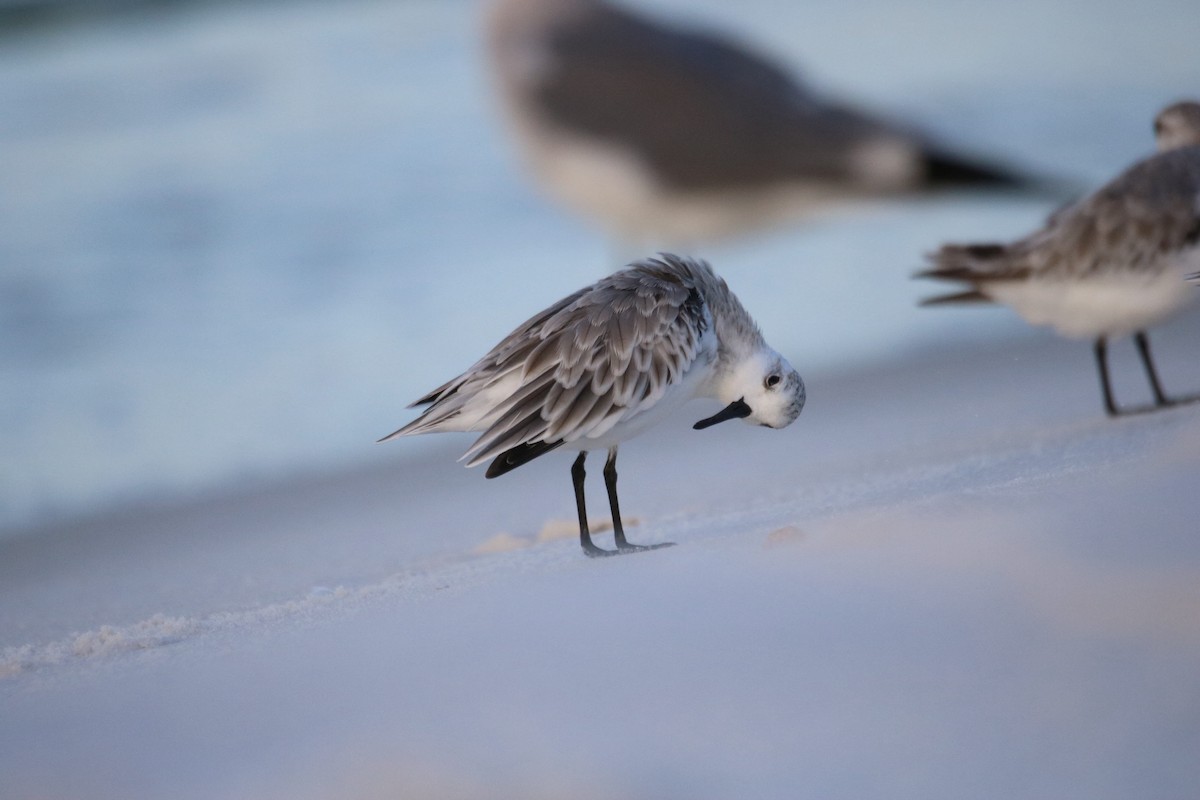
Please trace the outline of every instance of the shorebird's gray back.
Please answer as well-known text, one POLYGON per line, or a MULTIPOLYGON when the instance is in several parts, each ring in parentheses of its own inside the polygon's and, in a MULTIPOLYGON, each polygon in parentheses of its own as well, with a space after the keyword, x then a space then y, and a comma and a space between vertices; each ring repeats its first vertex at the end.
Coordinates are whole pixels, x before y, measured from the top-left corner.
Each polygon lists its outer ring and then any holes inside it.
MULTIPOLYGON (((735 358, 744 348, 762 346, 761 334, 728 286, 705 263, 665 254, 659 258, 643 260, 561 300, 523 323, 467 371, 419 399, 416 404, 430 405, 422 415, 388 437, 448 430, 474 430, 482 433, 464 457, 473 465, 520 445, 539 442, 550 448, 585 437, 598 437, 658 404, 668 393, 685 385, 685 376, 695 367, 713 368, 724 358, 735 358), (717 348, 728 337, 729 353, 717 348)), ((704 391, 706 383, 690 382, 688 392, 704 391)))
POLYGON ((1093 194, 1055 213, 1041 230, 1010 244, 946 245, 933 255, 934 267, 921 276, 972 282, 1081 278, 1101 274, 1138 273, 1165 267, 1165 257, 1194 245, 1200 233, 1200 146, 1190 146, 1155 155, 1137 164, 1093 194))

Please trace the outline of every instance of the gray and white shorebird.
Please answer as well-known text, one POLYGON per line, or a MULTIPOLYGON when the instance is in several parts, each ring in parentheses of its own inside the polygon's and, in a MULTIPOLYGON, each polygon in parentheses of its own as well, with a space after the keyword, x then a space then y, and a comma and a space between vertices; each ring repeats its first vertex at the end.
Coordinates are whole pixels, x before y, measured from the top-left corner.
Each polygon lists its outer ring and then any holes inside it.
POLYGON ((536 178, 558 201, 599 222, 625 242, 692 243, 751 230, 844 202, 951 186, 1014 186, 1025 182, 1011 173, 952 154, 912 130, 823 97, 768 60, 720 35, 664 24, 603 0, 490 0, 486 20, 489 51, 500 94, 516 138, 536 178))
POLYGON ((1166 320, 1196 299, 1196 292, 1183 278, 1200 267, 1200 104, 1186 100, 1167 107, 1154 119, 1158 153, 1135 164, 1096 192, 1053 213, 1041 229, 1015 242, 1000 244, 947 244, 929 256, 934 267, 916 275, 966 284, 964 291, 928 299, 922 305, 995 301, 1009 306, 1032 325, 1049 325, 1067 337, 1093 339, 1106 412, 1113 417, 1125 412, 1115 402, 1109 374, 1107 344, 1111 338, 1132 335, 1145 369, 1157 409, 1197 398, 1172 399, 1162 390, 1145 329, 1166 320))
POLYGON ((806 400, 804 381, 788 361, 766 344, 761 332, 727 284, 705 262, 663 253, 658 258, 642 260, 558 301, 520 325, 468 370, 418 399, 409 407, 428 406, 419 417, 380 441, 413 434, 452 431, 479 432, 480 436, 461 458, 469 468, 490 460, 485 477, 494 478, 558 448, 580 451, 571 469, 579 521, 581 547, 589 557, 660 548, 666 544, 643 546, 627 542, 618 505, 616 461, 618 445, 667 417, 693 397, 710 397, 726 404, 721 411, 694 424, 698 430, 733 418, 772 428, 785 428, 798 417, 806 400), (612 514, 616 551, 597 547, 590 537, 584 499, 584 462, 588 450, 604 449, 609 453, 603 472, 612 514))

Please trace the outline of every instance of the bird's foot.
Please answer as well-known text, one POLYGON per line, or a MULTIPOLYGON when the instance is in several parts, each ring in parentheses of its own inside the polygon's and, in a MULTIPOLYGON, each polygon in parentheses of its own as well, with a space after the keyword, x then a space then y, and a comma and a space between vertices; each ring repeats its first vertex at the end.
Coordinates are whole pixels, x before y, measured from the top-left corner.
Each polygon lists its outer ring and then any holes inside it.
POLYGON ((1110 417, 1118 417, 1139 415, 1161 410, 1200 402, 1200 395, 1179 397, 1166 397, 1156 400, 1154 404, 1141 406, 1133 406, 1118 408, 1106 409, 1110 417))
POLYGON ((1200 395, 1191 395, 1179 397, 1164 397, 1159 403, 1159 407, 1171 407, 1190 404, 1200 402, 1200 395))
POLYGON ((585 541, 580 544, 586 556, 594 558, 617 555, 621 554, 617 551, 600 548, 589 541, 585 541))
POLYGON ((619 553, 631 553, 659 549, 667 547, 674 546, 674 542, 665 542, 649 545, 639 545, 626 542, 622 542, 617 545, 619 553))
POLYGON ((582 545, 585 554, 589 557, 603 557, 619 555, 658 549, 674 546, 674 542, 666 542, 650 545, 639 545, 626 542, 618 543, 616 550, 609 550, 601 548, 589 542, 582 545))

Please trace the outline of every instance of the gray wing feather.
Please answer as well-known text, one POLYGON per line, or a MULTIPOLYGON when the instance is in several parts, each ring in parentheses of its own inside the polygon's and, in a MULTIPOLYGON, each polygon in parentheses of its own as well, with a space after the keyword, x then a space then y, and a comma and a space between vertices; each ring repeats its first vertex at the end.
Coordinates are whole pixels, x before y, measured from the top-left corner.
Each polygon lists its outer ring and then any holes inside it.
POLYGON ((508 374, 521 369, 521 383, 517 390, 497 404, 492 422, 462 458, 471 466, 486 461, 513 447, 534 442, 573 441, 585 436, 597 436, 657 403, 699 357, 703 332, 712 322, 703 304, 696 301, 698 287, 677 273, 639 268, 619 272, 595 284, 552 314, 544 315, 540 324, 524 330, 523 336, 535 343, 528 347, 512 346, 507 352, 523 359, 523 363, 514 366, 504 359, 493 368, 508 374))
POLYGON ((1137 164, 1094 194, 1064 212, 1054 222, 1023 246, 1034 272, 1065 270, 1081 275, 1101 271, 1118 270, 1139 271, 1167 254, 1181 250, 1193 243, 1200 217, 1200 145, 1158 154, 1137 164))
POLYGON ((1091 274, 1143 270, 1158 262, 1162 257, 1194 244, 1200 233, 1200 145, 1158 154, 1138 163, 1093 194, 1052 214, 1041 230, 1007 245, 946 245, 929 257, 934 267, 918 276, 977 284, 993 281, 1062 277, 1085 277, 1091 274))
POLYGON ((483 388, 501 381, 515 370, 525 369, 525 382, 532 381, 528 371, 528 356, 540 341, 536 333, 545 325, 546 321, 576 301, 589 287, 571 294, 529 319, 513 331, 468 370, 410 404, 410 408, 425 405, 430 406, 421 416, 380 440, 386 441, 399 436, 436 431, 439 427, 459 414, 464 406, 483 388))

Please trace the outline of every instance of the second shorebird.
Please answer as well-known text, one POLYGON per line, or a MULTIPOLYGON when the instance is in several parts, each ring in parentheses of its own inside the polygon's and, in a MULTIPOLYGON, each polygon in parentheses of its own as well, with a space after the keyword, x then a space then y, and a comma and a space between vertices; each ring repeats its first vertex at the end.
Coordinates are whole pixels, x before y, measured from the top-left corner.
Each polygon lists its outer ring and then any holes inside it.
POLYGON ((559 447, 580 451, 571 469, 579 520, 581 546, 589 557, 659 548, 632 544, 625 539, 617 496, 616 458, 618 445, 656 423, 694 397, 712 397, 726 404, 722 411, 694 424, 698 430, 733 418, 772 428, 785 428, 799 416, 806 399, 804 383, 786 359, 771 348, 738 299, 706 263, 663 253, 660 258, 642 260, 566 297, 523 323, 464 373, 418 399, 410 407, 428 405, 419 417, 380 441, 406 435, 447 431, 473 431, 482 434, 462 457, 469 467, 491 460, 485 477, 497 477, 559 447), (617 550, 599 549, 590 539, 584 499, 584 457, 593 448, 609 451, 604 473, 617 550))
POLYGON ((1025 186, 1025 179, 951 153, 914 131, 815 92, 772 61, 722 35, 664 23, 608 0, 490 0, 487 5, 488 42, 493 72, 516 137, 536 178, 560 201, 602 224, 628 243, 677 244, 742 233, 845 202, 955 186, 1025 186))
POLYGON ((1107 360, 1108 339, 1133 334, 1157 408, 1184 402, 1166 395, 1158 378, 1145 329, 1168 318, 1196 299, 1196 289, 1185 283, 1184 276, 1200 268, 1200 103, 1180 102, 1166 108, 1154 120, 1159 153, 1136 164, 1095 193, 1054 213, 1039 231, 1008 244, 947 244, 929 257, 935 266, 917 276, 964 283, 965 291, 927 299, 922 305, 993 301, 1008 305, 1031 324, 1050 325, 1067 337, 1093 339, 1106 412, 1112 417, 1125 412, 1114 400, 1107 360))

